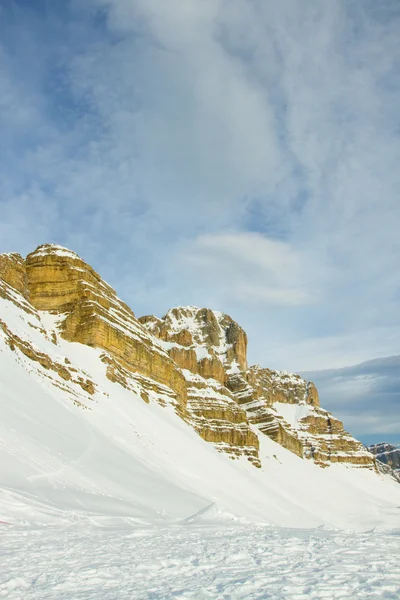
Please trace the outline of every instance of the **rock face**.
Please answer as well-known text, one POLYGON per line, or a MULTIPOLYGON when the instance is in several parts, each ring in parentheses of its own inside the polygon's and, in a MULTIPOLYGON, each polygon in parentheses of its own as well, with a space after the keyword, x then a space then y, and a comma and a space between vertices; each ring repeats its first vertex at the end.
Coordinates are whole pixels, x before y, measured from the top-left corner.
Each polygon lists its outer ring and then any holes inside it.
POLYGON ((27 277, 24 259, 17 253, 1 254, 0 257, 0 280, 8 284, 12 288, 21 294, 24 298, 29 300, 29 294, 27 277))
POLYGON ((300 376, 285 372, 280 372, 253 366, 245 373, 237 373, 230 375, 227 385, 240 405, 246 410, 249 419, 260 431, 299 456, 313 460, 323 468, 334 462, 345 462, 355 465, 371 467, 375 464, 370 453, 366 451, 362 444, 345 431, 342 423, 328 412, 320 407, 318 393, 313 383, 304 381, 300 376))
POLYGON ((66 315, 60 326, 62 336, 67 340, 101 348, 108 352, 128 371, 137 372, 171 388, 175 393, 183 410, 186 405, 186 381, 174 362, 139 323, 130 308, 117 297, 115 291, 88 265, 74 253, 66 249, 45 244, 26 257, 26 271, 31 304, 38 310, 53 311, 66 315))
MULTIPOLYGON (((101 361, 105 363, 109 379, 139 393, 145 402, 153 392, 161 404, 172 403, 180 416, 190 423, 202 437, 233 457, 245 456, 255 465, 259 466, 257 436, 251 429, 245 413, 230 396, 229 391, 221 385, 225 377, 224 368, 214 352, 205 353, 198 364, 196 353, 186 347, 193 342, 190 335, 178 328, 167 338, 176 339, 184 345, 166 344, 153 335, 135 317, 130 308, 117 297, 115 291, 79 256, 67 249, 52 245, 42 245, 25 259, 16 254, 2 255, 0 259, 1 293, 22 306, 21 294, 25 300, 23 308, 34 313, 49 312, 60 317, 58 321, 58 332, 64 339, 102 349, 101 361), (200 375, 191 381, 186 365, 200 375)), ((31 347, 8 332, 9 344, 44 366, 68 377, 68 368, 52 364, 45 356, 37 356, 31 347)), ((220 331, 212 311, 203 311, 201 334, 208 344, 216 344, 215 353, 222 350, 218 347, 220 331)), ((232 347, 245 354, 246 335, 231 320, 223 324, 230 340, 229 354, 234 358, 232 347), (235 340, 235 327, 240 335, 235 340)), ((78 385, 86 385, 83 380, 78 385)))
MULTIPOLYGON (((344 462, 359 466, 374 467, 374 459, 362 444, 345 431, 342 423, 320 407, 318 392, 312 382, 307 382, 297 375, 254 366, 247 368, 247 338, 245 333, 230 317, 219 312, 189 306, 172 308, 162 319, 152 316, 146 316, 139 319, 142 324, 162 341, 164 347, 173 359, 186 371, 190 371, 193 380, 200 376, 208 381, 214 380, 222 385, 221 391, 225 397, 232 399, 243 409, 249 423, 255 426, 260 432, 301 457, 311 459, 320 466, 325 467, 334 462, 344 462)), ((192 401, 189 393, 188 407, 192 401)), ((198 397, 195 402, 198 411, 198 397)))
MULTIPOLYGON (((30 317, 29 325, 51 343, 57 344, 57 337, 99 349, 99 358, 109 380, 137 394, 146 402, 157 400, 162 406, 172 405, 178 414, 194 428, 201 437, 232 458, 246 457, 254 466, 262 466, 259 457, 260 436, 265 435, 299 456, 310 459, 320 466, 328 466, 333 462, 345 462, 356 466, 375 467, 374 457, 344 430, 342 423, 320 407, 318 393, 314 385, 291 373, 275 371, 247 364, 247 335, 231 317, 223 313, 193 306, 172 308, 163 318, 148 316, 137 319, 132 311, 85 261, 69 250, 56 245, 42 245, 24 259, 17 254, 0 255, 0 297, 11 302, 30 317), (55 323, 52 329, 46 329, 45 323, 55 323)), ((89 406, 95 387, 83 371, 50 359, 28 339, 24 339, 0 320, 0 332, 11 349, 38 365, 54 385, 65 386, 77 404, 89 406)))
POLYGON ((187 370, 184 370, 188 385, 188 395, 187 410, 189 421, 203 439, 214 444, 218 450, 228 453, 232 457, 244 456, 256 466, 261 467, 258 455, 259 443, 257 435, 250 427, 246 412, 237 404, 227 388, 214 379, 202 377, 187 370))
POLYGON ((226 372, 232 369, 239 369, 243 371, 247 370, 247 337, 243 329, 229 316, 219 312, 204 308, 201 309, 193 306, 171 308, 162 319, 152 316, 146 316, 139 319, 151 333, 164 342, 164 346, 170 353, 182 368, 186 368, 207 378, 212 378, 224 384, 227 376, 226 372))
POLYGON ((400 475, 400 448, 387 443, 381 443, 377 444, 371 445, 367 448, 380 462, 387 465, 400 475))
POLYGON ((260 466, 258 455, 259 442, 256 434, 251 428, 245 411, 238 404, 232 394, 225 385, 228 379, 228 370, 247 369, 247 337, 244 331, 227 315, 208 309, 202 309, 192 306, 172 308, 162 319, 152 316, 146 316, 139 319, 149 332, 156 336, 170 356, 181 368, 187 380, 188 390, 187 412, 190 422, 203 439, 211 442, 219 449, 234 457, 244 455, 256 466, 260 466))

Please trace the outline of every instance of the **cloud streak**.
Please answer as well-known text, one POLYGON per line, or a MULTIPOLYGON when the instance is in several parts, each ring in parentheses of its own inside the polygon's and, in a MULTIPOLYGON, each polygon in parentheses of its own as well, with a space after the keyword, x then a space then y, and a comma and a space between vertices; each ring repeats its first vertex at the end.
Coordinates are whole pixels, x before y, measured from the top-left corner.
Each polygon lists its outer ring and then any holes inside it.
POLYGON ((398 355, 369 361, 345 368, 303 373, 304 377, 311 378, 317 383, 326 407, 331 409, 342 418, 350 431, 359 436, 367 443, 373 443, 383 439, 395 444, 400 444, 400 356, 398 355))

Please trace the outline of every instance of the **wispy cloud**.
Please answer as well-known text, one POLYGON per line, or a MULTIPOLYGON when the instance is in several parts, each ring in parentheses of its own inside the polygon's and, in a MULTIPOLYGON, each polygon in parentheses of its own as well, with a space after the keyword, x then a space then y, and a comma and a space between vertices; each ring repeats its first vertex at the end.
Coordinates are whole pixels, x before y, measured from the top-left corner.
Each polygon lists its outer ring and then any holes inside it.
POLYGON ((314 303, 316 299, 308 292, 303 273, 304 265, 300 257, 287 242, 270 239, 257 232, 204 234, 179 249, 181 256, 177 261, 185 274, 190 278, 190 272, 195 275, 193 285, 197 287, 195 281, 198 277, 201 285, 210 289, 218 288, 222 303, 231 303, 231 297, 235 299, 236 304, 247 304, 251 311, 255 305, 258 309, 268 306, 294 306, 314 303))

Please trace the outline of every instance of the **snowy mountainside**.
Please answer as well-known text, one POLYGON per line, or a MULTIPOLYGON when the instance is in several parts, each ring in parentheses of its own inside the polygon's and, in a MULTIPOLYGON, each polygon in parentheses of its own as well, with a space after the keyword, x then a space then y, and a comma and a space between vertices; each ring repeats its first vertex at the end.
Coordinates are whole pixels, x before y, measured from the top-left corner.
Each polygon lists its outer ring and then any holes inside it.
POLYGON ((400 447, 390 444, 383 442, 382 443, 370 445, 368 449, 372 454, 376 456, 377 460, 391 467, 400 477, 400 447))
MULTIPOLYGON (((164 348, 185 373, 192 373, 190 387, 188 391, 188 407, 194 414, 193 425, 203 437, 234 455, 238 450, 257 466, 261 464, 256 454, 257 443, 247 436, 245 443, 228 445, 229 437, 215 437, 202 429, 204 422, 197 420, 208 416, 204 409, 204 391, 201 408, 198 400, 199 392, 193 396, 193 382, 197 382, 197 388, 209 387, 209 383, 199 384, 201 377, 208 382, 215 380, 221 385, 219 397, 225 396, 227 402, 233 401, 242 408, 249 423, 255 425, 258 431, 301 457, 312 460, 322 468, 337 462, 342 462, 365 468, 375 468, 373 456, 345 430, 342 423, 327 411, 320 407, 318 392, 312 382, 307 382, 299 376, 285 371, 276 371, 255 365, 248 368, 247 359, 247 336, 243 329, 229 316, 218 311, 190 306, 169 309, 162 319, 149 315, 139 319, 146 329, 159 339, 164 348), (290 406, 299 408, 293 411, 290 406)), ((212 395, 207 395, 209 413, 216 412, 218 402, 212 402, 212 395)))
MULTIPOLYGON (((86 268, 75 257, 56 255, 48 248, 32 259, 32 269, 39 269, 37 260, 46 259, 40 269, 49 269, 48 281, 54 282, 56 276, 68 282, 68 300, 60 283, 63 312, 54 308, 57 291, 37 281, 34 288, 27 286, 21 260, 11 257, 20 269, 7 271, 0 282, 0 522, 83 520, 108 525, 122 519, 142 524, 242 520, 294 527, 332 526, 356 529, 397 526, 399 517, 400 487, 390 476, 379 475, 374 469, 361 469, 338 463, 322 470, 313 460, 306 461, 261 432, 256 424, 249 422, 234 393, 215 379, 180 369, 155 340, 158 349, 151 357, 158 362, 150 364, 147 353, 142 371, 133 369, 123 346, 125 332, 107 329, 93 342, 95 315, 103 323, 106 298, 95 289, 70 279, 86 268), (210 444, 205 440, 210 430, 219 440, 230 439, 229 452, 218 452, 218 442, 210 444), (87 334, 90 344, 69 339, 73 325, 82 340, 87 334), (36 305, 51 301, 52 309, 38 309, 30 302, 36 297, 36 305), (75 268, 66 274, 64 260, 72 260, 75 268), (193 420, 206 430, 200 437, 193 420), (180 387, 183 380, 192 383, 187 390, 180 387), (182 402, 186 392, 188 397, 187 413, 182 402), (212 401, 212 408, 208 408, 207 393, 212 401), (249 458, 258 459, 257 469, 249 458), (248 448, 232 455, 236 448, 248 448), (65 319, 70 326, 66 334, 65 319)), ((152 339, 131 314, 129 318, 141 345, 135 357, 151 350, 152 339)), ((301 416, 296 412, 285 417, 292 423, 301 416)), ((108 289, 111 305, 116 301, 108 289)))

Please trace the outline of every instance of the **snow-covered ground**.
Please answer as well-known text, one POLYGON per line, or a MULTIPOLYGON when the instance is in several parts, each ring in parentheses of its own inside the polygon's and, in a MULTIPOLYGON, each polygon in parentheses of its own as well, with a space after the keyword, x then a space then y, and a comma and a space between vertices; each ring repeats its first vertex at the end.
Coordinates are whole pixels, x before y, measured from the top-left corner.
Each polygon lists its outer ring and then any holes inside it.
POLYGON ((15 600, 128 600, 207 599, 211 600, 266 599, 272 600, 373 599, 400 599, 400 531, 351 534, 322 528, 313 530, 290 529, 228 523, 199 523, 195 521, 174 527, 152 528, 126 523, 106 528, 87 523, 71 523, 62 527, 2 526, 0 596, 15 600))

